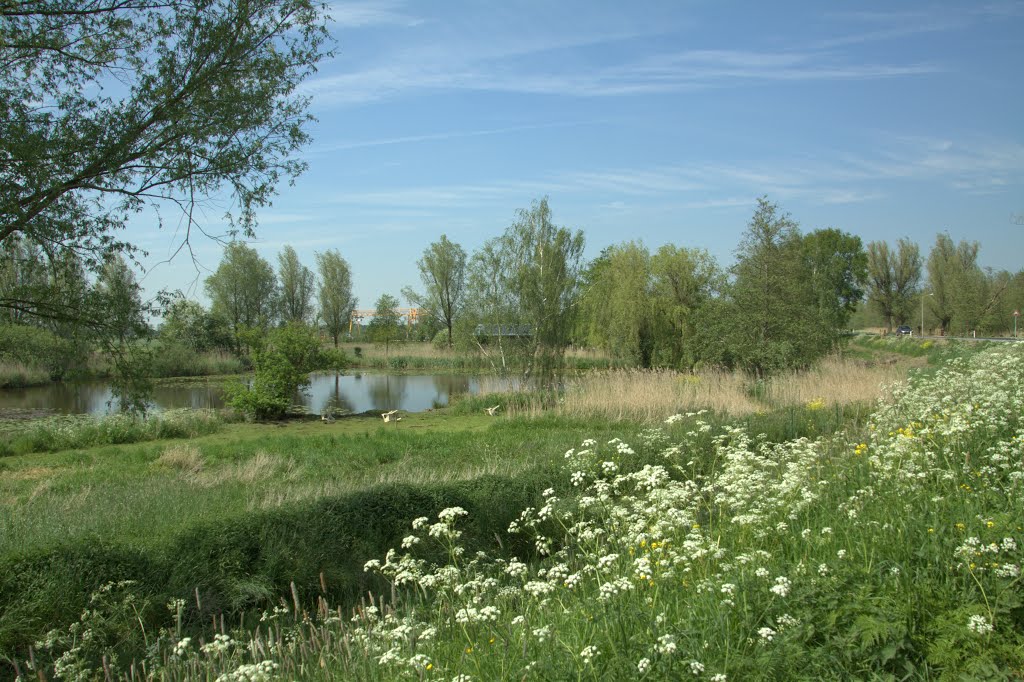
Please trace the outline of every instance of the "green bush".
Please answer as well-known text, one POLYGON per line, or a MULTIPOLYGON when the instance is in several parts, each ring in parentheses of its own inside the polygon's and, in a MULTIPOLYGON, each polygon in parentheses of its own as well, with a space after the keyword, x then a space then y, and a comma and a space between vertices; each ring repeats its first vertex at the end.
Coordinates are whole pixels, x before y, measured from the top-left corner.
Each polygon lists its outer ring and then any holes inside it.
POLYGON ((154 344, 150 374, 155 377, 173 377, 204 376, 240 373, 246 369, 243 362, 232 354, 222 351, 211 351, 199 352, 182 343, 170 341, 159 341, 154 344))
POLYGON ((83 349, 72 342, 62 338, 47 329, 25 325, 0 324, 0 360, 6 363, 19 364, 28 369, 33 379, 37 379, 40 373, 46 373, 49 379, 57 380, 67 376, 75 366, 84 364, 84 356, 83 349))
POLYGON ((226 387, 225 395, 228 405, 257 421, 281 418, 292 404, 295 393, 309 383, 309 372, 317 369, 321 359, 320 343, 315 332, 308 327, 299 323, 269 330, 265 337, 257 330, 246 335, 245 343, 252 348, 252 357, 255 376, 250 384, 237 383, 226 387))

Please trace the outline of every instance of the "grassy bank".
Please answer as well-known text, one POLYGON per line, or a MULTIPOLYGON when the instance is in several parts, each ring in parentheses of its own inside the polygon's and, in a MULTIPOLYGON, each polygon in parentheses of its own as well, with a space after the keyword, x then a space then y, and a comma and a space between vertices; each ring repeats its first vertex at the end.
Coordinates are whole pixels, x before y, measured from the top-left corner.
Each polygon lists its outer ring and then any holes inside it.
MULTIPOLYGON (((384 590, 385 582, 362 572, 362 564, 399 542, 412 520, 426 511, 461 505, 476 515, 466 532, 472 547, 487 548, 522 508, 542 503, 541 491, 555 483, 563 452, 584 437, 640 436, 646 425, 613 426, 603 419, 575 420, 554 417, 495 419, 482 415, 460 416, 441 411, 405 417, 397 425, 363 417, 330 423, 308 422, 285 426, 227 424, 217 433, 184 441, 161 441, 4 458, 0 490, 0 522, 6 531, 0 539, 0 653, 21 655, 52 626, 77 620, 91 593, 111 581, 131 580, 139 603, 145 602, 143 622, 155 631, 169 616, 161 606, 171 599, 185 599, 184 627, 193 629, 221 612, 234 620, 247 611, 272 607, 294 582, 303 605, 320 596, 348 605, 367 589, 384 590)), ((821 412, 749 415, 751 428, 776 439, 837 428, 841 422, 824 423, 821 412)), ((514 539, 503 540, 504 551, 527 557, 531 545, 514 539)))
POLYGON ((151 414, 145 417, 127 414, 116 414, 100 417, 88 415, 68 415, 27 420, 0 421, 0 457, 38 452, 47 452, 175 438, 191 438, 216 432, 224 421, 214 411, 179 409, 151 414))
MULTIPOLYGON (((302 617, 300 600, 284 601, 255 629, 219 627, 200 640, 185 639, 170 620, 145 672, 116 674, 135 679, 264 679, 271 678, 390 680, 649 679, 768 680, 795 679, 1019 679, 1024 672, 1023 508, 1018 504, 1024 479, 1024 351, 1005 347, 919 375, 913 388, 897 391, 864 428, 775 443, 755 426, 729 425, 698 415, 668 419, 661 427, 631 434, 624 423, 616 439, 595 431, 562 457, 565 467, 539 503, 527 505, 501 537, 504 544, 526 541, 531 549, 512 556, 497 546, 479 555, 473 517, 482 511, 456 505, 440 511, 424 506, 399 543, 366 566, 394 587, 353 613, 326 607, 302 617)), ((88 628, 108 623, 129 598, 121 594, 88 620, 88 628)), ((87 660, 83 649, 71 661, 87 660)))

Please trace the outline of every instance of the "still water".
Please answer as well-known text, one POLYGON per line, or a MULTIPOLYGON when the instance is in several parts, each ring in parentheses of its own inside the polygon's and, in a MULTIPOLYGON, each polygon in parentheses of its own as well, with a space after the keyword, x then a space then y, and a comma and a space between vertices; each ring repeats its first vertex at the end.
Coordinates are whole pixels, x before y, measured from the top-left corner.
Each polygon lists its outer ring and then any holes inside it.
MULTIPOLYGON (((368 373, 341 375, 330 373, 311 374, 311 384, 304 395, 296 396, 295 402, 304 406, 312 413, 322 413, 327 408, 333 408, 336 413, 358 413, 370 410, 399 410, 417 412, 448 404, 451 399, 460 395, 496 390, 507 390, 507 382, 491 376, 444 375, 395 375, 368 373)), ((112 394, 108 383, 102 381, 61 383, 23 389, 0 389, 0 417, 6 412, 64 414, 103 414, 116 409, 108 404, 112 394)), ((170 385, 158 385, 155 390, 153 404, 156 409, 185 408, 217 408, 223 406, 222 383, 197 381, 170 385)))

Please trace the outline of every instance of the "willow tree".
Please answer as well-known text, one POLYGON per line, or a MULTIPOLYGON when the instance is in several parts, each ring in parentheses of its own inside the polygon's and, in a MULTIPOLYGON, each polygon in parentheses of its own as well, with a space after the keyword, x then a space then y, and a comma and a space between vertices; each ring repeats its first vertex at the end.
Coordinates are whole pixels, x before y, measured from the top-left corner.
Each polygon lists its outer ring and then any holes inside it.
POLYGON ((900 239, 895 250, 883 241, 871 241, 867 247, 868 286, 867 295, 869 303, 875 306, 885 321, 887 330, 891 332, 894 322, 903 323, 911 318, 918 287, 921 277, 921 259, 918 245, 908 239, 900 239))
MULTIPOLYGON (((72 252, 97 273, 111 254, 136 249, 119 235, 131 216, 148 205, 179 209, 185 248, 194 232, 209 229, 198 222, 198 208, 207 198, 227 196, 231 202, 230 231, 252 236, 258 208, 268 205, 279 182, 293 178, 306 167, 296 154, 308 141, 309 99, 298 92, 299 85, 326 55, 326 7, 313 0, 169 0, 36 0, 32 2, 0 2, 0 160, 0 244, 18 234, 40 248, 52 261, 72 252)), ((51 314, 75 318, 76 312, 62 307, 51 314)), ((30 307, 41 311, 50 305, 43 296, 30 307)))
MULTIPOLYGON (((579 288, 584 239, 581 231, 574 232, 553 224, 548 203, 545 197, 527 209, 518 210, 516 221, 501 236, 488 241, 472 260, 471 275, 478 318, 485 323, 483 331, 501 343, 510 328, 515 330, 520 367, 524 378, 536 375, 547 378, 558 372, 572 330, 579 288)), ((508 367, 502 355, 503 367, 508 367)))

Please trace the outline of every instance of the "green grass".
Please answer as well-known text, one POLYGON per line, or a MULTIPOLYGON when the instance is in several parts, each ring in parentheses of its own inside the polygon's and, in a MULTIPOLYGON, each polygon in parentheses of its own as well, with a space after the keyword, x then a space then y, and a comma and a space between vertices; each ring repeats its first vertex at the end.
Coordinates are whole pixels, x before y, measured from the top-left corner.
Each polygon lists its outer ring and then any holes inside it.
MULTIPOLYGON (((235 618, 253 609, 269 608, 294 584, 306 604, 326 586, 326 596, 339 603, 352 603, 366 588, 382 589, 382 581, 363 574, 362 564, 399 542, 414 517, 456 505, 474 510, 466 541, 488 549, 522 508, 539 504, 541 491, 555 482, 563 453, 584 438, 636 437, 647 426, 552 418, 508 419, 441 411, 406 415, 398 424, 385 424, 376 418, 346 418, 333 423, 299 422, 283 425, 226 424, 216 433, 184 440, 166 440, 13 456, 0 460, 0 621, 0 654, 22 653, 49 628, 75 621, 93 591, 110 581, 132 580, 147 606, 145 621, 154 628, 162 622, 159 606, 169 599, 190 599, 185 620, 193 627, 219 612, 235 618), (194 590, 200 591, 201 606, 195 606, 194 590)), ((826 409, 815 413, 796 411, 750 416, 750 427, 779 439, 837 429, 847 418, 826 409)), ((521 543, 507 539, 504 551, 529 552, 521 543)))
POLYGON ((223 419, 212 411, 192 410, 168 410, 143 417, 129 414, 117 414, 100 417, 88 415, 68 415, 29 420, 0 421, 0 456, 38 452, 48 452, 105 445, 131 443, 161 439, 188 438, 215 432, 220 428, 223 419))

